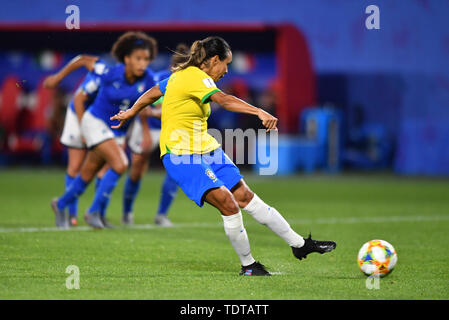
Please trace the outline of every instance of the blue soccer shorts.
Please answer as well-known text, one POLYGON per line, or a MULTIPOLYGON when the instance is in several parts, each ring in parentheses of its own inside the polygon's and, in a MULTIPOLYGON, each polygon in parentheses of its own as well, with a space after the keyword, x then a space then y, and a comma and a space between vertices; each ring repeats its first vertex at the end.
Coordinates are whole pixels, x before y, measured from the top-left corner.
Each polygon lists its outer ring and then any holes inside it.
POLYGON ((243 177, 239 170, 229 157, 225 154, 221 148, 219 148, 207 154, 198 154, 178 155, 170 153, 165 154, 162 159, 163 164, 167 172, 170 176, 180 187, 184 191, 188 198, 192 200, 201 208, 204 204, 204 199, 205 195, 208 190, 220 187, 224 185, 227 189, 231 190, 243 177))

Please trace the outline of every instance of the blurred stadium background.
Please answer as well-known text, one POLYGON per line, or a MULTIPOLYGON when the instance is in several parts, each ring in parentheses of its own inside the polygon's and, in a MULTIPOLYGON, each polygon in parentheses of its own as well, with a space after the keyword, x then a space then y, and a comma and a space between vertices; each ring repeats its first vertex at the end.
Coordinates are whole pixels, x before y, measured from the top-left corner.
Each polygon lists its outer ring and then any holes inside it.
MULTIPOLYGON (((449 1, 445 0, 270 0, 219 1, 201 0, 37 0, 1 1, 0 18, 0 225, 0 298, 7 299, 407 299, 448 299, 448 284, 449 166, 449 1), (299 234, 337 241, 338 250, 325 256, 316 255, 298 263, 284 242, 252 219, 244 217, 253 252, 276 275, 272 281, 240 278, 237 258, 223 231, 223 224, 215 209, 207 205, 201 210, 180 191, 168 215, 176 227, 160 229, 153 224, 164 174, 157 150, 152 155, 152 162, 135 205, 136 227, 129 229, 125 227, 94 232, 82 220, 79 227, 59 232, 49 205, 50 199, 63 191, 67 152, 59 142, 67 104, 87 71, 78 70, 63 81, 57 90, 45 90, 41 81, 80 53, 95 54, 110 62, 109 51, 116 37, 129 30, 142 30, 155 37, 159 44, 159 56, 150 66, 156 71, 167 68, 171 52, 180 41, 187 44, 210 35, 221 35, 233 47, 233 61, 228 74, 217 84, 221 89, 275 113, 279 120, 278 177, 260 177, 257 172, 262 163, 239 165, 252 189, 280 211, 299 234), (381 283, 381 290, 368 290, 355 258, 361 245, 370 239, 385 239, 396 247, 399 259, 395 272, 381 283), (65 268, 73 264, 81 267, 81 290, 67 290, 65 268), (380 8, 380 30, 365 28, 367 6, 373 4, 380 8), (77 5, 80 12, 80 29, 66 29, 66 7, 77 5)), ((258 119, 228 112, 214 105, 208 126, 222 130, 229 128, 259 128, 258 119)), ((123 178, 111 200, 108 216, 118 226, 121 219, 123 178)), ((80 200, 80 216, 92 201, 93 185, 80 200)))
MULTIPOLYGON (((79 70, 67 78, 57 91, 42 89, 42 78, 59 69, 74 56, 81 53, 98 54, 110 61, 109 50, 116 37, 127 30, 142 30, 157 38, 159 45, 159 56, 150 66, 157 71, 167 67, 170 52, 180 41, 190 45, 193 40, 213 34, 223 36, 233 48, 234 58, 229 75, 218 84, 220 88, 275 113, 280 120, 279 159, 279 174, 288 175, 303 171, 388 170, 403 175, 421 175, 444 176, 449 175, 449 46, 449 2, 436 0, 386 1, 332 1, 328 0, 306 1, 228 1, 217 3, 202 0, 181 2, 144 0, 90 1, 38 1, 15 0, 2 3, 0 15, 0 167, 23 166, 64 166, 67 154, 59 142, 67 104, 86 71, 79 70), (367 30, 365 7, 374 3, 380 7, 380 30, 367 30), (65 25, 67 6, 73 4, 80 8, 80 29, 68 30, 65 25), (294 161, 284 161, 291 153, 298 154, 294 161)), ((210 128, 250 128, 258 125, 255 119, 216 109, 210 120, 210 128)), ((153 156, 153 164, 160 167, 157 152, 153 156)))

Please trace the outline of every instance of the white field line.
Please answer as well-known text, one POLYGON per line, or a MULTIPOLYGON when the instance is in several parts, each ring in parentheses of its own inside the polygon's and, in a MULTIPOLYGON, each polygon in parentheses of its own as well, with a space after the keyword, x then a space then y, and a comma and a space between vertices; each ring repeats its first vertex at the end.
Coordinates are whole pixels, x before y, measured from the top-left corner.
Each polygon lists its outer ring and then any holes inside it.
MULTIPOLYGON (((449 221, 449 215, 436 215, 432 216, 395 216, 373 217, 348 217, 336 218, 338 217, 310 219, 306 218, 302 219, 289 219, 288 222, 292 225, 335 224, 346 224, 369 223, 384 223, 407 222, 424 222, 449 221)), ((64 231, 68 232, 75 231, 89 231, 93 229, 87 226, 86 226, 78 226, 78 227, 65 230, 58 229, 57 227, 33 227, 11 228, 0 228, 0 233, 52 232, 59 232, 64 231)), ((222 223, 180 223, 175 225, 171 228, 223 228, 222 223)), ((126 226, 120 226, 115 229, 163 229, 155 225, 145 224, 140 225, 126 226)), ((257 223, 249 217, 245 217, 245 225, 256 225, 257 223)))

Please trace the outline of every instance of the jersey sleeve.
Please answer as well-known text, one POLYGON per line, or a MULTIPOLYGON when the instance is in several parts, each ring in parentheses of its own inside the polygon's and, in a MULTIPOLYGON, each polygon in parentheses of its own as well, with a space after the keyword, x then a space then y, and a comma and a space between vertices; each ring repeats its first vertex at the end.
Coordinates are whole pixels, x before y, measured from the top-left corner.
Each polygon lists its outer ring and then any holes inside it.
POLYGON ((107 65, 102 59, 99 59, 95 62, 93 70, 90 73, 94 76, 100 78, 101 80, 105 78, 107 75, 109 71, 109 69, 107 65))
POLYGON ((81 85, 80 84, 80 89, 87 95, 90 97, 96 95, 99 89, 101 82, 101 77, 92 72, 89 72, 86 76, 81 85))
POLYGON ((163 80, 158 83, 159 87, 159 88, 164 96, 165 94, 167 85, 169 78, 167 78, 163 80))
POLYGON ((166 78, 169 78, 171 74, 171 71, 169 70, 165 70, 158 72, 154 74, 154 81, 157 83, 166 78))
POLYGON ((217 92, 220 92, 221 90, 217 88, 212 78, 205 76, 199 75, 195 75, 195 77, 192 77, 191 82, 189 85, 189 94, 194 97, 200 100, 202 104, 208 103, 211 95, 217 92))

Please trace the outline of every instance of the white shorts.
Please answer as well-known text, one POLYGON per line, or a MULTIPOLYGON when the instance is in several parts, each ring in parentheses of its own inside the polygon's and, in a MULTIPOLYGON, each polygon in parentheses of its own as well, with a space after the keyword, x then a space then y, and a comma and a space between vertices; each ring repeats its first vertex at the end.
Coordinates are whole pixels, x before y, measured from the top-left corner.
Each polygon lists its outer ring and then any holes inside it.
POLYGON ((75 112, 68 106, 66 113, 63 131, 60 140, 61 143, 67 147, 72 148, 84 149, 86 146, 82 141, 81 129, 80 124, 77 117, 75 112))
POLYGON ((86 111, 83 116, 81 123, 81 130, 82 134, 85 139, 87 148, 92 148, 101 143, 107 140, 116 138, 117 141, 120 145, 120 140, 124 141, 125 137, 115 137, 114 133, 110 127, 102 120, 98 118, 93 115, 88 111, 86 111))
MULTIPOLYGON (((142 130, 142 126, 140 121, 137 117, 134 122, 130 128, 128 140, 128 145, 132 152, 136 154, 142 154, 142 135, 143 137, 142 130)), ((152 141, 151 149, 150 152, 154 151, 158 147, 159 143, 160 135, 160 129, 150 129, 150 133, 152 141)))

